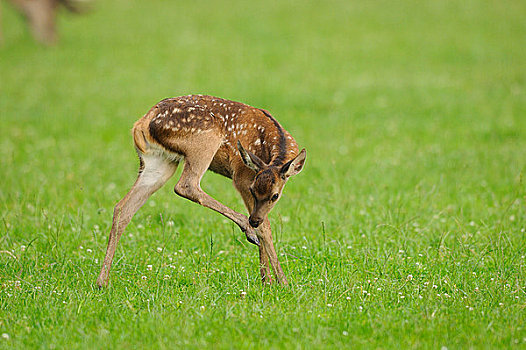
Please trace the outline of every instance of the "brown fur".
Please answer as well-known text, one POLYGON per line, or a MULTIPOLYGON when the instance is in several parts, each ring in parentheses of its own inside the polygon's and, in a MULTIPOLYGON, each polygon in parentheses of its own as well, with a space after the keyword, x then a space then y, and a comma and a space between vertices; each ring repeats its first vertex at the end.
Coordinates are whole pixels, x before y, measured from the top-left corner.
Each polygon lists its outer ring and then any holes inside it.
POLYGON ((287 284, 287 280, 280 265, 273 245, 268 213, 276 203, 288 178, 298 173, 303 166, 306 154, 304 149, 300 153, 294 139, 268 112, 241 103, 210 96, 191 95, 163 100, 150 109, 148 113, 134 124, 132 131, 135 146, 141 160, 141 167, 138 179, 130 191, 116 206, 106 256, 98 280, 99 286, 106 285, 117 243, 126 226, 140 206, 173 175, 179 161, 184 158, 184 166, 181 176, 174 189, 178 195, 223 214, 238 225, 251 243, 259 244, 262 281, 266 283, 271 283, 270 266, 279 283, 287 284), (249 218, 236 212, 214 199, 201 189, 200 182, 205 170, 211 170, 232 179, 235 187, 241 195, 250 214, 249 218))

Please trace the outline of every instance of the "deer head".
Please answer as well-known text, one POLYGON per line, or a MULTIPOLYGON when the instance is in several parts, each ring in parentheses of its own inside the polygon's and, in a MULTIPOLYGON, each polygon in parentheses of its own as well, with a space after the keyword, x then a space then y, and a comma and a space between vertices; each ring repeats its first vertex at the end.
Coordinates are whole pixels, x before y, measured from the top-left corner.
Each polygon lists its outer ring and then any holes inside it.
POLYGON ((291 176, 298 174, 303 168, 306 158, 306 150, 302 149, 300 153, 293 159, 282 165, 277 166, 267 164, 256 155, 244 149, 238 140, 238 147, 244 164, 256 173, 253 181, 249 188, 254 200, 253 208, 249 218, 249 222, 252 227, 257 228, 275 205, 280 197, 285 184, 291 176))

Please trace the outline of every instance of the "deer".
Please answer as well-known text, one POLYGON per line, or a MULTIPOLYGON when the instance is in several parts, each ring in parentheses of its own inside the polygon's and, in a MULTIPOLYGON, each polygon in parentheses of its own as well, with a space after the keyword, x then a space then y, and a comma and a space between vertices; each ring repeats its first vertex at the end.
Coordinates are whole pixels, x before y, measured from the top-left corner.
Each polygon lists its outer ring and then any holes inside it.
POLYGON ((86 9, 86 4, 82 4, 83 0, 8 0, 14 5, 16 9, 20 11, 28 21, 28 25, 35 40, 44 45, 48 46, 53 45, 57 42, 56 17, 61 6, 73 13, 83 13, 86 9))
POLYGON ((276 283, 287 285, 288 281, 279 262, 273 242, 271 228, 268 215, 281 197, 284 186, 289 178, 301 172, 306 161, 306 149, 300 151, 295 140, 268 111, 242 103, 206 95, 189 95, 160 100, 132 128, 133 141, 139 158, 139 174, 129 192, 116 204, 105 257, 97 281, 99 288, 107 286, 113 258, 122 234, 134 215, 153 193, 162 187, 173 175, 180 162, 185 163, 182 172, 174 188, 176 194, 191 201, 218 212, 235 223, 246 236, 247 241, 258 246, 261 280, 264 285, 276 283), (207 194, 200 186, 201 180, 207 169, 232 180, 233 185, 241 197, 250 216, 236 212, 207 194), (276 280, 272 280, 271 269, 276 280))

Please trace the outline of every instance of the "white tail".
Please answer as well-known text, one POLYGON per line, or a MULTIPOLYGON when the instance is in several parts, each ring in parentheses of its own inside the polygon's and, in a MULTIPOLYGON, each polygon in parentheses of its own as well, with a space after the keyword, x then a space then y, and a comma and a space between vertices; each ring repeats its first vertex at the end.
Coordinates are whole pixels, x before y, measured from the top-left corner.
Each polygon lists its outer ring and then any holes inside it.
POLYGON ((271 266, 278 282, 286 284, 287 280, 281 267, 273 244, 268 214, 280 197, 283 188, 288 179, 302 170, 306 157, 306 150, 299 152, 295 139, 266 111, 236 102, 210 96, 192 95, 162 100, 142 118, 136 122, 133 128, 133 137, 140 160, 140 168, 137 180, 126 196, 116 205, 105 259, 97 282, 99 286, 107 285, 109 273, 117 244, 125 228, 137 211, 154 192, 164 185, 174 173, 179 162, 184 159, 184 168, 174 190, 178 195, 218 212, 235 222, 246 235, 248 241, 259 246, 260 268, 263 283, 272 283, 270 271, 271 266), (204 192, 200 186, 201 179, 207 169, 232 179, 235 187, 241 195, 250 214, 249 218, 227 207, 204 192))

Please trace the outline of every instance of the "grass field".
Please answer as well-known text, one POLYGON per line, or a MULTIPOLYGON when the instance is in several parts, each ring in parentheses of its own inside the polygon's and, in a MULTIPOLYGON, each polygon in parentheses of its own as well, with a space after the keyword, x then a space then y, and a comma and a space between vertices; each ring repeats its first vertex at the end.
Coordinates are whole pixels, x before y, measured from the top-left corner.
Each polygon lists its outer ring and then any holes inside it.
MULTIPOLYGON (((113 1, 98 1, 93 12, 80 17, 63 14, 59 21, 61 44, 49 49, 34 44, 21 18, 7 3, 1 3, 4 40, 0 50, 0 335, 0 348, 203 348, 434 348, 526 348, 526 2, 517 1, 266 1, 113 1), (257 250, 236 227, 221 216, 173 194, 177 175, 140 210, 121 239, 108 289, 98 290, 94 284, 104 255, 113 207, 134 182, 138 165, 129 131, 134 122, 161 98, 203 92, 267 108, 309 153, 304 171, 288 183, 284 196, 271 215, 278 254, 291 286, 263 288, 258 279, 257 250)), ((215 174, 206 174, 202 188, 236 210, 242 210, 242 203, 229 181, 215 174)))

